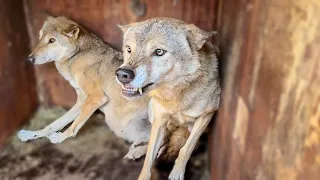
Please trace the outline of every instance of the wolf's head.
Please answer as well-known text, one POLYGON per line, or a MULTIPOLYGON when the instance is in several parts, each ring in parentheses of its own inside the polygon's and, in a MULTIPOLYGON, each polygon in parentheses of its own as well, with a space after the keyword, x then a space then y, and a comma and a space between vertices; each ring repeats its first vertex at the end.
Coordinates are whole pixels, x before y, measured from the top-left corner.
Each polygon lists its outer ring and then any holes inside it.
POLYGON ((58 18, 49 17, 45 22, 39 33, 39 43, 31 54, 30 54, 28 59, 35 64, 41 64, 52 61, 62 61, 68 59, 74 55, 79 49, 77 45, 77 41, 79 37, 80 27, 74 22, 64 17, 56 17, 58 18))
POLYGON ((178 20, 166 18, 157 18, 124 26, 119 26, 122 30, 124 34, 123 42, 124 62, 122 66, 116 71, 117 80, 122 86, 122 94, 129 99, 140 97, 150 91, 163 84, 170 85, 189 77, 189 75, 196 72, 200 66, 199 57, 199 51, 209 40, 213 33, 204 31, 192 24, 187 24, 178 20))

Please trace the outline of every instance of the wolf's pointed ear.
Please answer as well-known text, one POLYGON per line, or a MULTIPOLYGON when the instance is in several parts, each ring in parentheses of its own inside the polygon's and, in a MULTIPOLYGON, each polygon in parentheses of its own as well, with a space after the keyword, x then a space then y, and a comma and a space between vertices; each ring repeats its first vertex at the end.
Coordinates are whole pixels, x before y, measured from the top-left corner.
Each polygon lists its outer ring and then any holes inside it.
POLYGON ((64 34, 71 38, 77 39, 79 35, 80 29, 77 25, 72 25, 70 28, 65 31, 64 30, 64 34))
POLYGON ((54 19, 54 17, 52 16, 48 16, 46 20, 49 21, 54 19))
POLYGON ((130 26, 131 25, 122 25, 118 24, 117 26, 121 29, 124 34, 128 29, 130 26))
POLYGON ((190 42, 193 46, 194 44, 197 49, 197 50, 201 49, 206 42, 209 41, 213 34, 214 35, 218 32, 213 31, 211 32, 207 32, 199 28, 193 24, 190 24, 186 26, 187 31, 188 35, 187 35, 190 42))

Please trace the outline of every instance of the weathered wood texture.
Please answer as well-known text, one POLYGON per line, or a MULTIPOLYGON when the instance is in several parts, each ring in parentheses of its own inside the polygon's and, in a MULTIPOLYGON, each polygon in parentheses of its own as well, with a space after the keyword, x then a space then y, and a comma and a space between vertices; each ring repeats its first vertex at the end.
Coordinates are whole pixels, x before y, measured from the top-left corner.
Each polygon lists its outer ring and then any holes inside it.
POLYGON ((33 69, 31 65, 26 61, 29 51, 29 40, 26 27, 22 1, 16 0, 11 1, 1 1, 0 4, 0 84, 0 146, 4 143, 7 137, 20 125, 22 121, 27 119, 36 107, 37 103, 36 86, 33 69))
MULTIPOLYGON (((154 17, 172 17, 181 19, 194 24, 206 30, 214 30, 215 18, 215 9, 217 0, 210 0, 206 1, 198 0, 188 1, 180 0, 174 5, 175 0, 170 0, 166 1, 160 0, 146 0, 140 2, 145 2, 146 6, 146 11, 144 16, 136 16, 134 12, 131 8, 131 0, 67 0, 25 0, 25 7, 31 40, 31 46, 34 47, 38 40, 38 32, 42 25, 48 14, 55 16, 65 16, 78 22, 86 28, 95 33, 116 48, 120 50, 122 41, 121 33, 116 24, 125 24, 154 17)), ((46 105, 55 104, 65 106, 69 106, 73 104, 75 100, 75 95, 73 90, 61 76, 57 72, 53 64, 39 65, 36 69, 40 98, 46 105)))
POLYGON ((320 180, 320 174, 320 50, 320 2, 316 0, 259 0, 245 1, 221 0, 219 6, 219 12, 217 28, 219 32, 218 41, 222 50, 223 81, 224 85, 221 108, 219 113, 214 136, 212 159, 212 175, 214 180, 249 180, 253 179, 266 180, 320 180))

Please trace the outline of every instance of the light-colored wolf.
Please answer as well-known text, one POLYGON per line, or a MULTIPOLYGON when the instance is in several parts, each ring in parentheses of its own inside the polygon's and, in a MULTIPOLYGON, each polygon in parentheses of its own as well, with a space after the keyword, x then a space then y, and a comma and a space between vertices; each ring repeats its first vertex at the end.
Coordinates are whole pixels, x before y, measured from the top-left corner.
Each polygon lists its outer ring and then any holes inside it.
POLYGON ((184 145, 180 150, 178 157, 168 179, 175 180, 180 180, 184 179, 185 168, 198 139, 205 129, 219 106, 221 90, 218 69, 218 61, 217 59, 218 49, 209 41, 214 32, 206 32, 191 24, 187 24, 179 20, 167 18, 156 18, 145 21, 131 24, 120 27, 124 33, 123 45, 124 57, 124 63, 116 72, 118 81, 122 84, 123 95, 130 99, 144 98, 147 93, 151 98, 149 110, 149 117, 152 122, 151 134, 144 165, 138 180, 148 180, 151 176, 151 167, 165 139, 172 130, 172 124, 178 124, 178 126, 187 126, 190 132, 190 135, 184 145))
POLYGON ((116 135, 125 139, 132 143, 129 152, 125 157, 131 159, 135 159, 140 157, 146 153, 147 145, 150 133, 151 125, 148 119, 148 106, 149 98, 147 97, 134 101, 129 101, 121 95, 121 89, 115 79, 115 71, 123 62, 123 58, 122 53, 116 51, 107 44, 74 22, 64 17, 53 18, 49 17, 41 29, 39 34, 40 42, 30 55, 29 60, 35 64, 42 64, 53 61, 61 75, 68 80, 77 93, 77 102, 66 114, 41 130, 33 131, 22 130, 18 132, 18 137, 23 141, 44 137, 48 137, 52 143, 59 143, 70 137, 75 136, 79 130, 96 110, 99 109, 105 114, 105 121, 111 129, 116 135), (63 132, 58 132, 71 122, 73 122, 69 128, 63 132))

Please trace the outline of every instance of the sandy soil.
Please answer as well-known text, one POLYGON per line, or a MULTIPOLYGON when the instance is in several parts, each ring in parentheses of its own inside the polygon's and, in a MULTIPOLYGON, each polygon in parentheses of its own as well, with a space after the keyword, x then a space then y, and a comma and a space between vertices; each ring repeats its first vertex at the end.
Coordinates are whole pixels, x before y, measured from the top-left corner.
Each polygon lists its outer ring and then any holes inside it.
MULTIPOLYGON (((143 158, 139 160, 135 161, 123 159, 129 148, 129 144, 114 135, 104 122, 104 118, 103 114, 96 113, 80 131, 76 137, 67 140, 60 144, 51 144, 46 138, 25 142, 20 142, 14 135, 9 144, 4 148, 0 154, 0 180, 133 180, 137 179, 143 163, 143 158)), ((195 180, 205 180, 209 179, 206 144, 206 137, 200 142, 200 146, 190 160, 187 168, 186 179, 195 180)), ((28 125, 24 126, 23 129, 32 130, 40 129, 65 113, 65 110, 61 108, 52 108, 48 109, 40 108, 28 125)), ((173 163, 158 163, 154 171, 154 179, 166 180, 173 163)))

